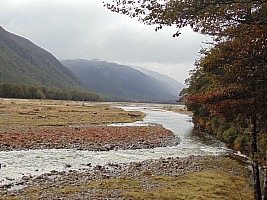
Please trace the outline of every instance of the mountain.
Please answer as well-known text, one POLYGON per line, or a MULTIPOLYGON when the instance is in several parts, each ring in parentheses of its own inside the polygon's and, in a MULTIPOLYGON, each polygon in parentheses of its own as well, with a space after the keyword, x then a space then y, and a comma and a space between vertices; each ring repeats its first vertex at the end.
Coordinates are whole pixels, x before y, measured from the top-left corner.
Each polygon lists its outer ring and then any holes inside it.
POLYGON ((132 66, 133 68, 138 70, 142 72, 147 75, 152 77, 163 83, 166 87, 165 88, 168 92, 174 95, 179 95, 180 92, 184 87, 185 89, 185 85, 166 75, 164 75, 160 73, 154 71, 148 70, 144 68, 135 66, 132 66))
POLYGON ((89 89, 102 94, 110 96, 120 97, 137 101, 162 102, 168 102, 178 98, 179 91, 179 87, 175 93, 174 93, 167 89, 168 87, 164 81, 160 81, 155 78, 129 66, 122 65, 111 62, 96 60, 84 60, 81 59, 77 60, 68 60, 62 61, 62 64, 68 67, 89 89))
POLYGON ((0 83, 7 83, 30 84, 41 85, 50 87, 63 88, 82 89, 83 87, 80 81, 68 68, 64 66, 50 53, 34 44, 30 41, 24 38, 11 33, 5 30, 0 26, 0 83))

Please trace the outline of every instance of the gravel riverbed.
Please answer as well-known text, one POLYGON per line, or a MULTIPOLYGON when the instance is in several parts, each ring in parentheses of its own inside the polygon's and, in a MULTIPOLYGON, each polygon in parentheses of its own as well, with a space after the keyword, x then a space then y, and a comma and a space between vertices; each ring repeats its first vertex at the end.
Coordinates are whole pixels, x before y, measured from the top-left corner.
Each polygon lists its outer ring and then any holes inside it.
POLYGON ((179 142, 179 138, 174 136, 172 132, 160 126, 100 126, 78 127, 65 127, 35 127, 27 128, 25 127, 4 129, 0 131, 0 151, 24 150, 33 149, 74 149, 96 151, 102 151, 124 149, 132 149, 151 148, 169 146, 177 145, 179 142))
MULTIPOLYGON (((140 162, 134 162, 126 164, 114 164, 110 163, 104 166, 98 165, 93 167, 90 163, 86 164, 85 168, 75 171, 65 171, 59 172, 55 170, 37 177, 25 176, 20 182, 13 186, 13 190, 10 190, 9 186, 0 188, 0 193, 3 199, 11 199, 19 196, 22 199, 105 199, 126 199, 121 193, 126 189, 127 185, 124 184, 124 181, 134 179, 142 183, 142 190, 150 190, 164 185, 168 185, 168 182, 156 181, 151 182, 151 177, 161 177, 165 176, 174 177, 180 176, 188 173, 214 169, 219 170, 221 168, 216 165, 207 165, 207 163, 218 163, 225 159, 225 157, 217 156, 213 157, 209 156, 193 156, 185 158, 172 158, 174 157, 154 160, 148 160, 140 162), (120 184, 119 182, 120 187, 112 186, 112 182, 107 186, 108 182, 98 182, 98 187, 96 187, 97 181, 110 180, 123 180, 120 184), (14 190, 14 188, 23 188, 19 190, 14 190)), ((235 174, 240 173, 229 167, 228 172, 235 174)))
MULTIPOLYGON (((65 170, 61 171, 54 170, 37 176, 26 174, 19 180, 10 180, 9 183, 0 185, 0 197, 3 199, 129 199, 122 194, 138 183, 138 188, 147 191, 170 184, 168 181, 151 181, 151 177, 177 177, 189 173, 202 171, 212 169, 220 169, 214 165, 214 167, 204 165, 207 161, 212 163, 219 162, 224 158, 220 156, 191 156, 182 158, 176 157, 153 159, 138 162, 122 163, 109 163, 105 165, 94 165, 89 162, 84 164, 78 170, 72 170, 71 164, 65 166, 65 170)), ((5 129, 0 135, 1 140, 0 145, 1 150, 9 151, 31 149, 48 149, 63 148, 97 151, 103 151, 124 149, 151 148, 178 145, 179 139, 170 131, 160 126, 92 126, 90 127, 42 127, 20 128, 5 129)), ((232 170, 231 173, 236 173, 232 170)))
MULTIPOLYGON (((0 159, 0 173, 9 169, 9 173, 3 174, 0 180, 0 199, 115 199, 136 199, 126 196, 124 192, 149 191, 160 188, 172 187, 174 183, 172 180, 178 177, 195 172, 205 172, 211 170, 225 171, 233 175, 243 175, 236 166, 232 166, 231 158, 221 155, 230 155, 222 145, 209 146, 197 139, 191 139, 195 135, 191 134, 192 125, 189 117, 174 114, 168 111, 154 110, 148 110, 144 108, 142 111, 146 112, 147 118, 143 121, 151 123, 160 123, 164 125, 134 126, 35 126, 0 127, 0 151, 5 153, 6 163, 0 159), (76 168, 76 161, 70 162, 71 158, 59 168, 50 168, 44 172, 39 164, 30 171, 23 172, 18 166, 29 166, 31 158, 16 165, 13 159, 21 160, 24 151, 41 158, 52 160, 53 156, 57 155, 64 160, 62 155, 58 149, 66 150, 66 156, 70 157, 69 151, 90 151, 97 154, 96 160, 101 158, 100 153, 110 153, 106 163, 94 164, 93 156, 85 159, 76 168), (134 162, 130 154, 122 154, 128 158, 130 162, 118 161, 120 150, 137 151, 132 149, 144 149, 151 150, 148 158, 134 162), (173 154, 164 155, 161 151, 157 152, 156 149, 169 149, 168 145, 176 151, 181 151, 179 155, 173 154), (35 152, 45 150, 56 152, 52 157, 46 156, 50 153, 39 156, 35 152), (15 176, 7 176, 11 173, 14 175, 14 171, 10 170, 13 166, 20 174, 19 178, 15 176)), ((48 109, 41 107, 38 112, 46 110, 55 112, 54 108, 49 105, 48 109)), ((57 159, 54 165, 59 166, 57 159)), ((82 110, 89 106, 82 106, 82 110)), ((106 107, 103 111, 110 111, 106 107)), ((64 110, 70 107, 66 105, 64 110)), ((32 110, 37 112, 36 107, 32 110)), ((70 111, 72 114, 72 106, 70 111)))

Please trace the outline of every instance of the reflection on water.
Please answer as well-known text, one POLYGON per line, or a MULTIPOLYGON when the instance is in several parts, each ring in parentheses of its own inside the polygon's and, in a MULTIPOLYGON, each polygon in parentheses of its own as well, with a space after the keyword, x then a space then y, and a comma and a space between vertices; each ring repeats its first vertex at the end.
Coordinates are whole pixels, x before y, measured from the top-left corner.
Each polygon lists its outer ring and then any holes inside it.
POLYGON ((124 109, 129 110, 138 110, 146 113, 147 116, 144 118, 144 122, 156 123, 160 123, 166 128, 172 131, 176 135, 180 138, 180 144, 175 147, 176 155, 180 157, 188 156, 193 155, 216 155, 229 153, 231 150, 227 149, 223 143, 217 140, 212 136, 204 132, 200 132, 195 130, 190 116, 169 111, 162 110, 157 108, 157 104, 153 107, 123 107, 124 109))
POLYGON ((195 142, 202 143, 204 145, 215 147, 224 146, 224 144, 216 139, 215 137, 202 131, 196 130, 197 129, 192 129, 192 130, 188 136, 186 136, 195 142))
POLYGON ((26 175, 34 176, 49 172, 53 170, 61 171, 68 170, 78 170, 84 168, 88 168, 89 164, 93 166, 99 164, 104 165, 110 163, 124 163, 136 161, 141 161, 149 159, 157 159, 163 157, 184 157, 192 155, 214 155, 227 154, 231 151, 226 148, 224 144, 216 140, 212 137, 204 133, 195 132, 193 129, 193 124, 190 116, 180 114, 169 111, 160 110, 155 106, 130 106, 126 107, 121 107, 127 110, 138 110, 146 113, 146 116, 142 122, 137 122, 134 124, 160 124, 173 132, 176 136, 180 138, 181 143, 176 146, 150 149, 106 151, 98 152, 67 149, 52 149, 36 150, 20 151, 0 152, 0 160, 2 167, 0 170, 0 185, 17 180, 26 175))

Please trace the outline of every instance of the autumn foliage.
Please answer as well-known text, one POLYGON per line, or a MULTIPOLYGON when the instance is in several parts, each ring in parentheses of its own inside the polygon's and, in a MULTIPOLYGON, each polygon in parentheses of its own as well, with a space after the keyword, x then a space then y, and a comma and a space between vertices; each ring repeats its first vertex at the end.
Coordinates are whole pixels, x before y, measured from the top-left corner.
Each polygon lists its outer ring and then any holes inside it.
POLYGON ((195 113, 194 117, 195 123, 202 122, 199 127, 207 129, 213 118, 221 118, 221 123, 225 125, 215 127, 211 125, 211 131, 217 133, 221 134, 221 138, 231 144, 230 145, 236 149, 246 153, 247 147, 251 146, 249 155, 251 156, 254 176, 254 188, 255 192, 254 199, 261 199, 261 194, 259 172, 259 164, 266 165, 267 135, 267 129, 265 124, 267 117, 267 66, 266 62, 267 54, 266 48, 267 46, 266 5, 262 5, 264 6, 254 13, 251 11, 250 15, 253 20, 257 19, 257 16, 261 16, 257 22, 252 20, 247 23, 241 23, 233 27, 228 28, 222 31, 216 38, 214 46, 210 49, 203 51, 203 56, 197 64, 197 69, 192 74, 201 74, 201 80, 208 84, 202 85, 201 90, 195 90, 195 85, 202 82, 194 75, 188 81, 189 87, 183 91, 183 98, 186 100, 188 108, 195 113), (239 139, 246 136, 249 131, 250 133, 249 137, 245 139, 239 139), (223 133, 219 133, 218 128, 223 129, 223 133), (229 141, 229 130, 236 130, 231 132, 229 141), (261 21, 264 14, 265 16, 264 21, 261 21))
MULTIPOLYGON (((266 63, 267 53, 266 49, 267 45, 267 5, 266 1, 258 0, 246 0, 230 1, 220 0, 216 1, 212 0, 187 0, 183 1, 177 0, 147 0, 143 1, 137 0, 128 1, 122 0, 114 0, 110 3, 106 3, 105 6, 112 11, 127 15, 131 17, 136 17, 142 22, 149 25, 156 25, 156 31, 161 29, 165 26, 177 26, 177 31, 173 36, 175 37, 180 35, 180 29, 189 25, 194 31, 212 36, 214 42, 211 48, 202 50, 202 58, 196 62, 196 69, 192 71, 191 77, 187 80, 188 86, 181 94, 181 98, 186 102, 188 109, 194 112, 194 120, 196 127, 201 128, 215 132, 220 129, 221 134, 221 139, 230 138, 227 136, 231 135, 229 142, 234 143, 236 139, 240 139, 245 132, 250 132, 250 138, 243 141, 251 144, 251 153, 254 176, 254 199, 261 200, 262 198, 259 177, 259 153, 265 154, 267 144, 260 146, 258 142, 266 141, 267 128, 265 124, 267 117, 267 67, 266 63), (221 124, 213 124, 214 121, 220 122, 221 124)), ((264 197, 267 198, 267 186, 265 186, 264 197)), ((266 185, 267 183, 267 171, 266 173, 266 185)))

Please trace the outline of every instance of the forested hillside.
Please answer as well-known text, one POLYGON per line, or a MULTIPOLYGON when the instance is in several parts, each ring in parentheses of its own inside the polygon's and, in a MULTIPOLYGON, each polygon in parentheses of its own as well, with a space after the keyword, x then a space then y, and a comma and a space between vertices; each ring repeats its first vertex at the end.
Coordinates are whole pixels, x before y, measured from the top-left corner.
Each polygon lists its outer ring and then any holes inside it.
POLYGON ((133 66, 132 68, 136 69, 149 76, 154 78, 155 79, 159 81, 165 86, 165 90, 174 95, 177 96, 177 92, 178 90, 178 95, 182 89, 185 88, 185 85, 178 81, 166 75, 164 75, 160 73, 146 69, 141 67, 133 66))
POLYGON ((65 100, 90 101, 105 101, 108 99, 102 95, 96 93, 83 90, 54 88, 36 85, 7 83, 0 83, 0 97, 7 98, 11 98, 32 99, 44 99, 65 100))
POLYGON ((103 96, 93 92, 88 91, 78 78, 67 68, 60 63, 53 55, 24 38, 8 32, 1 27, 0 28, 0 97, 11 98, 20 98, 43 99, 55 99, 97 101, 102 101, 107 99, 103 96))
POLYGON ((173 101, 178 98, 178 95, 182 88, 177 86, 176 91, 171 90, 171 87, 164 82, 160 81, 153 77, 145 74, 140 71, 128 66, 117 64, 115 63, 97 60, 67 60, 61 62, 66 66, 78 77, 79 77, 88 88, 89 89, 108 96, 119 97, 131 100, 138 101, 163 102, 168 102, 173 101))
POLYGON ((16 35, 8 32, 1 27, 0 28, 0 83, 7 83, 30 84, 34 84, 46 86, 50 87, 79 89, 83 88, 81 82, 76 78, 74 74, 59 62, 53 55, 41 48, 37 46, 30 41, 26 39, 16 35))

